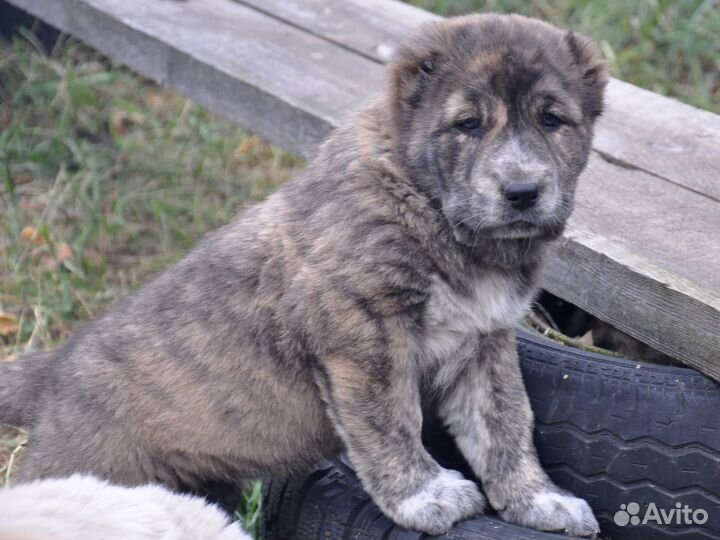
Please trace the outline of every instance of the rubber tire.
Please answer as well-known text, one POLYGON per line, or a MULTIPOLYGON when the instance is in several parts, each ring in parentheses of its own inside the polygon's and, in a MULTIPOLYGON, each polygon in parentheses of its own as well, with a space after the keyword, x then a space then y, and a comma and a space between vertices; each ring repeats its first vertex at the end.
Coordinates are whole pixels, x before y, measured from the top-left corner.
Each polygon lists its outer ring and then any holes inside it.
MULTIPOLYGON (((601 537, 616 540, 720 540, 720 388, 715 382, 689 369, 638 363, 572 349, 523 333, 518 342, 524 379, 536 418, 535 440, 542 464, 556 483, 589 501, 601 524, 601 537), (708 512, 708 521, 702 525, 671 525, 651 523, 620 527, 613 522, 614 514, 631 501, 640 504, 640 519, 651 502, 664 511, 672 510, 677 502, 708 512)), ((266 490, 264 513, 265 539, 289 540, 382 539, 414 540, 427 536, 395 525, 369 500, 344 457, 338 457, 321 464, 307 477, 270 483, 266 490)), ((555 540, 568 537, 516 527, 488 514, 456 525, 444 538, 459 540, 517 539, 522 540, 555 540)), ((435 419, 427 418, 423 436, 430 451, 442 464, 470 474, 469 468, 435 419)))

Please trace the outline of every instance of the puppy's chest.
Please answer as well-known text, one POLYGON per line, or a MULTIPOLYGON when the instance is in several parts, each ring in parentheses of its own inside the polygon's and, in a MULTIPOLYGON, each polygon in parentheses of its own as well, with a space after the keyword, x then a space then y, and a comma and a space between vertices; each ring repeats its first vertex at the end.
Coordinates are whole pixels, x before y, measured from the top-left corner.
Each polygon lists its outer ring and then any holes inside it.
POLYGON ((512 277, 497 273, 489 272, 469 282, 468 292, 463 293, 455 290, 446 282, 438 277, 434 278, 425 312, 422 356, 431 361, 445 361, 462 355, 464 348, 473 348, 481 334, 488 334, 501 329, 513 328, 524 315, 529 307, 532 297, 532 291, 524 290, 520 283, 512 277))

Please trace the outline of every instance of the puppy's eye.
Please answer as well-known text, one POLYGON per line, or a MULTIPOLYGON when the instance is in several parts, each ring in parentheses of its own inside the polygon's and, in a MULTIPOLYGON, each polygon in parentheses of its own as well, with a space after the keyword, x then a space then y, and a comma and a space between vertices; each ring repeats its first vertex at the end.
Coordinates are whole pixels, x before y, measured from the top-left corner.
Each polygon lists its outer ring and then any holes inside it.
POLYGON ((433 63, 431 59, 425 59, 420 66, 421 71, 426 74, 430 74, 433 70, 433 63))
POLYGON ((479 118, 467 118, 456 123, 456 127, 462 131, 468 133, 472 133, 477 131, 481 126, 481 122, 479 118))
POLYGON ((557 116, 549 112, 544 112, 541 116, 541 121, 544 126, 548 128, 556 128, 565 123, 563 120, 557 116))

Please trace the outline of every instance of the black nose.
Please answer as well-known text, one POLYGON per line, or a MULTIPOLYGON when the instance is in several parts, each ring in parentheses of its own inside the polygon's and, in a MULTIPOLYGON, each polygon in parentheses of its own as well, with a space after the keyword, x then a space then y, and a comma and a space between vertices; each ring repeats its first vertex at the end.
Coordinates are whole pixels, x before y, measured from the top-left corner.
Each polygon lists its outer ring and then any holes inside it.
POLYGON ((505 198, 509 201, 511 206, 514 208, 522 211, 534 206, 538 199, 539 188, 537 183, 532 182, 530 183, 513 183, 507 186, 504 191, 505 198))

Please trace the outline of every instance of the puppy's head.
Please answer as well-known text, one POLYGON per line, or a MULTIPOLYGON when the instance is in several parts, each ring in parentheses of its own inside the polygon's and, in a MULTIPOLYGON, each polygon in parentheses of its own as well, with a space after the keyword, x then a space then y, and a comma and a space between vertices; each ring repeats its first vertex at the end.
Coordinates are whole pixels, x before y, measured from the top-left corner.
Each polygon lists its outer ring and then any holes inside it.
POLYGON ((602 113, 604 88, 608 77, 606 68, 588 38, 558 29, 549 24, 515 15, 475 15, 426 24, 401 44, 390 67, 391 101, 395 141, 399 162, 438 204, 460 242, 471 245, 479 238, 553 238, 561 233, 572 210, 577 177, 587 161, 595 119, 602 113))

